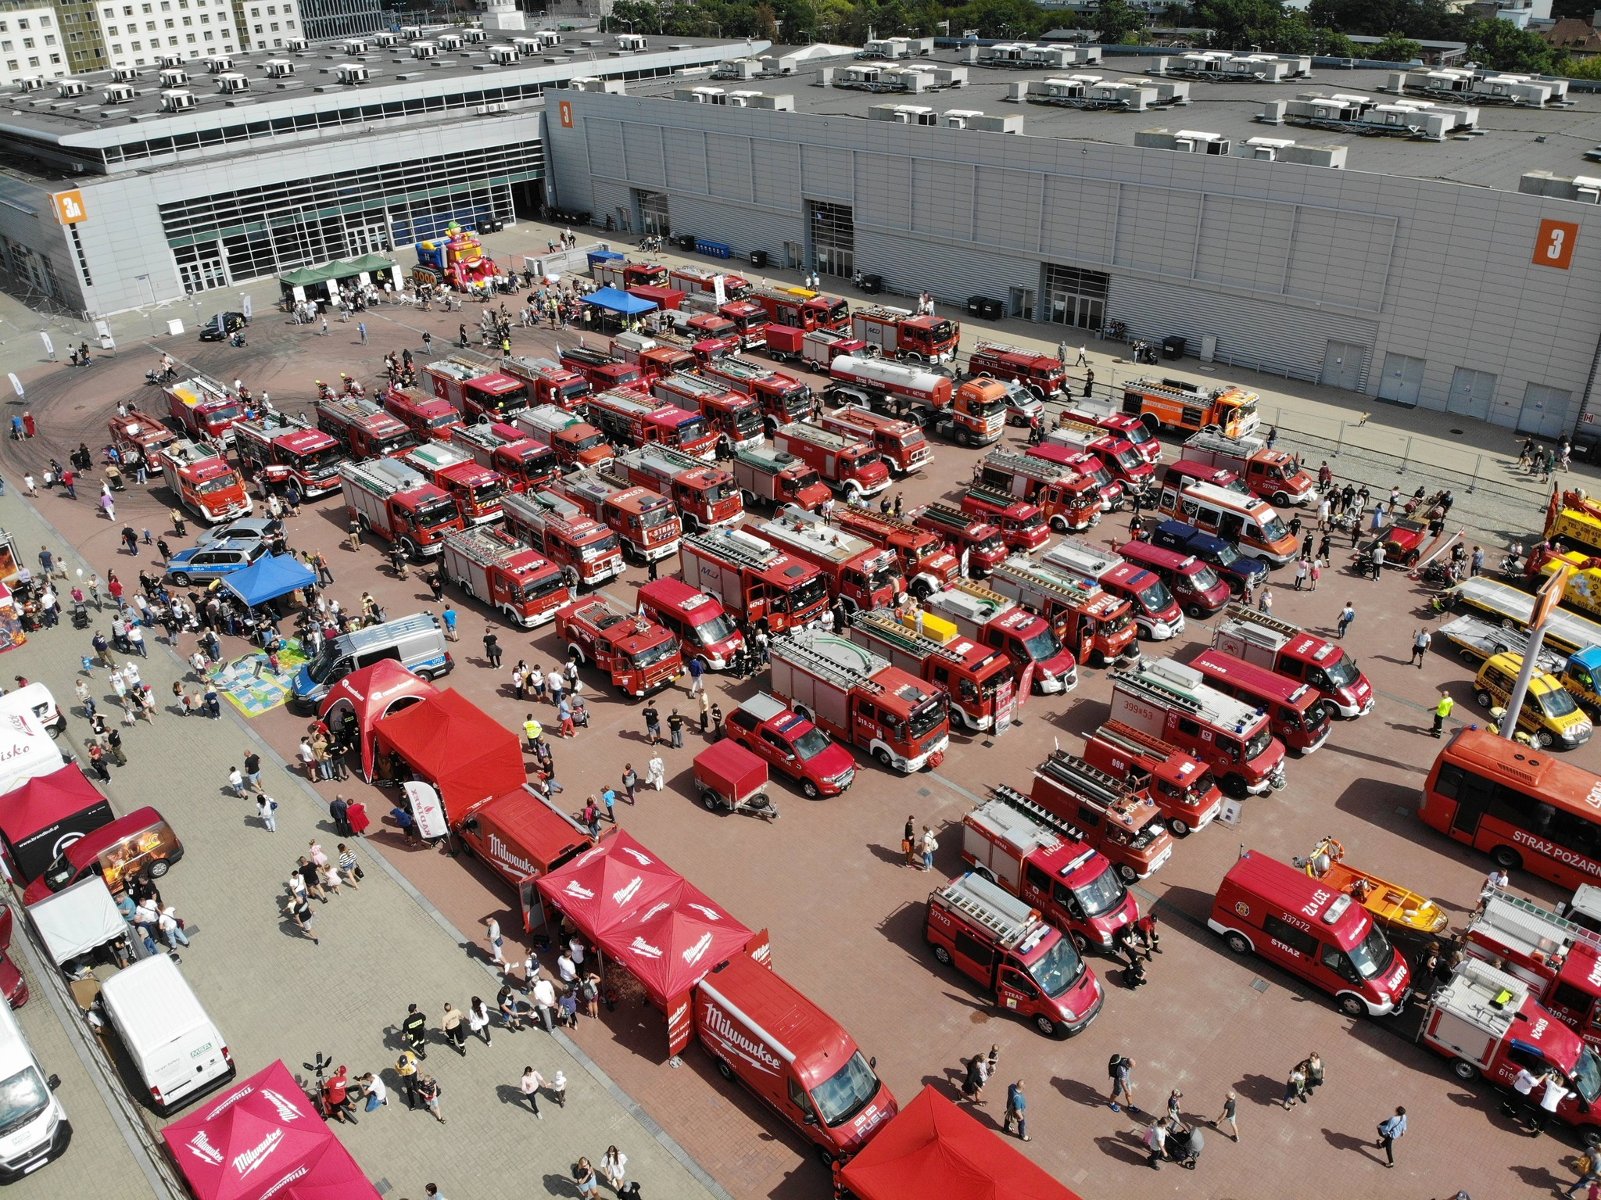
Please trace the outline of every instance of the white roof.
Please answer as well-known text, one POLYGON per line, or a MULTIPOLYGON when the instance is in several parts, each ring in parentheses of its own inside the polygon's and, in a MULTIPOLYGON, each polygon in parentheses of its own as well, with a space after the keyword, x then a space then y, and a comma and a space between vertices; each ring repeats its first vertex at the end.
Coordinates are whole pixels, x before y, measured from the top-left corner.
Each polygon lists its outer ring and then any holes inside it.
POLYGON ((123 936, 127 927, 103 879, 92 876, 29 906, 27 911, 40 933, 53 960, 60 966, 99 946, 123 936))

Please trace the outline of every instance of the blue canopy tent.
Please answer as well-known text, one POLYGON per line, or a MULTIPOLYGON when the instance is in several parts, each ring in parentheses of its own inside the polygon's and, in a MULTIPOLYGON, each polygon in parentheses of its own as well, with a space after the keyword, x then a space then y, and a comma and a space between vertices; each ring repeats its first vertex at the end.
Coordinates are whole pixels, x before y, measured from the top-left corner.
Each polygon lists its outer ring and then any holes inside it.
POLYGON ((612 287, 604 287, 582 297, 582 303, 605 309, 625 318, 637 316, 657 308, 656 304, 612 287))
POLYGON ((316 582, 316 572, 291 555, 268 555, 246 569, 223 577, 223 585, 237 596, 248 607, 255 607, 316 582))

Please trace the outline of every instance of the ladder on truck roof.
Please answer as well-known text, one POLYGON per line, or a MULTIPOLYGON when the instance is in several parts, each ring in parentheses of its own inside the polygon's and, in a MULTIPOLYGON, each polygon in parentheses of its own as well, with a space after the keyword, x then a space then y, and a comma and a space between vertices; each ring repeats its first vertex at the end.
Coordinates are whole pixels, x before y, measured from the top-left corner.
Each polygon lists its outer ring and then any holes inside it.
POLYGON ((500 562, 507 554, 525 549, 517 540, 501 529, 489 527, 475 527, 445 535, 445 545, 476 565, 487 567, 500 562))
POLYGON ((502 496, 504 514, 514 523, 562 534, 575 543, 591 533, 605 528, 590 520, 573 502, 548 492, 534 492, 516 493, 509 492, 502 496))
POLYGON ((1109 436, 1108 431, 1102 427, 1078 420, 1071 416, 1065 410, 1058 418, 1055 429, 1087 436, 1093 440, 1109 436))
POLYGON ((718 361, 714 368, 718 373, 736 377, 746 382, 752 382, 774 376, 776 373, 756 363, 737 357, 724 357, 718 361))
POLYGON ((784 557, 783 552, 755 535, 739 529, 722 528, 709 533, 686 535, 683 540, 685 544, 701 549, 713 556, 727 559, 738 566, 756 570, 767 570, 784 557))
POLYGON ((1132 802, 1133 790, 1109 774, 1094 767, 1081 758, 1061 750, 1054 750, 1048 758, 1037 767, 1035 773, 1091 799, 1105 809, 1132 802))
POLYGON ((1304 632, 1301 627, 1281 618, 1257 610, 1239 602, 1233 602, 1226 606, 1222 614, 1225 620, 1230 619, 1260 627, 1291 638, 1304 632))
POLYGON ((615 480, 599 470, 588 470, 561 477, 558 482, 564 491, 582 496, 598 505, 629 490, 647 491, 625 480, 615 480))
POLYGON ((698 397, 712 396, 725 394, 728 390, 726 386, 687 371, 678 371, 661 382, 664 387, 677 387, 698 397))
POLYGON ((1091 737, 1105 742, 1131 754, 1143 756, 1148 753, 1170 759, 1176 754, 1183 753, 1179 748, 1159 738, 1117 720, 1107 720, 1091 737))
POLYGON ((1143 662, 1137 667, 1129 670, 1115 669, 1110 674, 1114 683, 1124 683, 1136 689, 1156 693, 1190 712, 1199 714, 1203 709, 1203 703, 1180 682, 1155 673, 1143 662))
POLYGON ((1052 358, 1047 352, 1031 350, 1027 348, 1010 344, 983 339, 979 339, 971 354, 979 354, 988 353, 1000 355, 1008 355, 1013 354, 1033 358, 1052 358))
POLYGON ((663 476, 669 479, 682 473, 706 467, 707 463, 700 459, 659 443, 653 443, 631 450, 619 457, 619 461, 663 476))
POLYGON ((423 464, 430 470, 436 471, 475 462, 469 454, 457 447, 435 440, 430 440, 407 451, 404 457, 415 464, 423 464))
POLYGON ((647 416, 665 405, 654 397, 646 397, 637 392, 621 388, 614 388, 590 397, 589 403, 592 407, 598 405, 603 416, 608 408, 641 416, 647 416))
POLYGON ((851 534, 835 529, 813 513, 798 510, 771 518, 759 526, 760 534, 772 541, 806 548, 838 564, 876 548, 851 534))
POLYGON ((1086 541, 1064 537, 1046 553, 1045 561, 1062 566, 1097 579, 1124 561, 1121 556, 1109 550, 1104 550, 1086 541))
POLYGON ((453 358, 428 363, 427 369, 430 374, 449 376, 462 384, 478 378, 487 373, 483 369, 461 362, 453 358))
POLYGON ((927 504, 918 512, 918 516, 928 516, 937 523, 952 529, 958 529, 964 531, 975 523, 982 523, 980 518, 967 514, 958 508, 942 502, 936 501, 927 504))
POLYGON ((623 365, 623 361, 603 352, 581 347, 559 348, 557 353, 564 359, 570 359, 590 366, 623 365))
POLYGON ((871 320, 893 323, 898 323, 914 315, 911 311, 887 305, 876 305, 856 310, 855 314, 871 320))
POLYGON ((1601 954, 1601 934, 1566 918, 1534 901, 1500 888, 1492 888, 1485 898, 1479 917, 1470 924, 1470 929, 1482 922, 1491 928, 1517 934, 1528 943, 1528 949, 1550 955, 1565 953, 1574 943, 1583 943, 1601 954))
POLYGON ((889 667, 890 663, 866 649, 835 635, 806 630, 784 633, 773 639, 770 645, 770 655, 789 658, 837 686, 858 688, 875 693, 886 691, 883 685, 874 681, 871 677, 889 667))
MULTIPOLYGON (((892 612, 884 610, 859 610, 849 618, 853 626, 870 628, 879 636, 909 653, 938 658, 955 666, 965 666, 965 659, 947 645, 938 642, 924 634, 908 628, 897 620, 892 612)), ((960 643, 970 646, 976 645, 970 639, 963 637, 960 643)))
POLYGON ((967 489, 967 495, 1001 509, 1005 509, 1020 505, 1035 507, 1030 501, 997 491, 992 488, 978 485, 970 485, 967 489))
POLYGON ((1007 785, 998 784, 991 787, 991 795, 1006 807, 1026 817, 1046 831, 1055 835, 1060 839, 1078 844, 1083 847, 1083 851, 1075 856, 1066 869, 1073 870, 1086 863, 1095 852, 1087 843, 1086 835, 1080 829, 1021 792, 1007 785))
POLYGON ((1043 591, 1059 595, 1081 604, 1087 603, 1101 592, 1100 588, 1077 577, 1062 574, 1044 565, 1035 563, 1024 555, 1012 554, 995 569, 1024 580, 1043 591))
POLYGON ((1072 467, 1033 456, 1016 454, 1008 451, 994 451, 976 465, 975 473, 981 473, 987 468, 1018 475, 1044 483, 1055 483, 1073 479, 1080 475, 1072 467))
POLYGON ((854 446, 868 444, 863 437, 851 437, 804 422, 792 422, 778 428, 777 435, 789 436, 827 450, 842 452, 854 446))
POLYGON ((350 396, 338 396, 332 399, 315 401, 315 407, 354 422, 373 416, 388 415, 378 403, 369 399, 350 396))
POLYGON ((500 373, 501 359, 480 352, 465 350, 461 350, 450 356, 447 361, 484 374, 500 373))
POLYGON ((1042 932, 1043 922, 1028 906, 979 874, 970 872, 936 892, 941 901, 995 935, 1004 948, 1015 949, 1033 934, 1042 932))
MULTIPOLYGON (((842 507, 835 513, 834 522, 840 526, 849 530, 854 526, 863 529, 871 529, 877 534, 900 533, 912 536, 931 537, 936 536, 928 531, 920 528, 905 518, 846 507, 842 507)), ((788 504, 780 511, 786 513, 797 505, 788 504)))
POLYGON ((1183 447, 1226 453, 1245 458, 1268 448, 1264 439, 1251 435, 1232 437, 1218 429, 1204 428, 1197 431, 1184 441, 1183 447))
POLYGON ((339 467, 341 474, 361 486, 385 499, 397 494, 417 490, 429 483, 419 472, 399 461, 387 457, 358 463, 344 462, 339 467))

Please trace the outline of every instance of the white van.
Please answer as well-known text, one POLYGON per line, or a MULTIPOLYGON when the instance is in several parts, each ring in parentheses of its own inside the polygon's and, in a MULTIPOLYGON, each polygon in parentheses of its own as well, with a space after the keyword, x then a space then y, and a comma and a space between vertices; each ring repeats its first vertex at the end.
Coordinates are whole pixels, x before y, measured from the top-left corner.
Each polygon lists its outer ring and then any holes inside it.
POLYGON ((235 1078, 236 1069, 224 1039, 171 959, 160 953, 119 971, 104 982, 101 994, 107 1016, 119 1035, 149 1094, 149 1103, 162 1117, 235 1078))
POLYGON ((0 1002, 0 1182, 10 1183, 33 1172, 65 1152, 72 1137, 72 1128, 65 1111, 53 1093, 60 1079, 45 1075, 9 1006, 0 1002))
POLYGON ((66 727, 66 716, 60 711, 48 687, 41 683, 32 683, 0 696, 0 716, 24 708, 32 713, 52 738, 59 738, 66 727))
POLYGON ((385 659, 393 660, 429 682, 450 672, 454 665, 440 621, 430 613, 422 612, 373 626, 356 629, 325 642, 319 654, 299 668, 291 687, 291 703, 298 711, 315 712, 332 687, 346 675, 385 659))

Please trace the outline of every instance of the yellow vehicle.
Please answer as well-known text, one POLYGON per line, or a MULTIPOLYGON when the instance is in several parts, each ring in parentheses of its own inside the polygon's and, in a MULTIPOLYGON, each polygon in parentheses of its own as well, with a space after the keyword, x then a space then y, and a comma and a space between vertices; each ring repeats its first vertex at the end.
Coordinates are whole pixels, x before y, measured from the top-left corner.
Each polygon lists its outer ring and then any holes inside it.
POLYGON ((1349 895, 1367 908, 1377 921, 1391 928, 1415 933, 1434 934, 1444 930, 1449 916, 1431 899, 1344 864, 1344 847, 1334 837, 1325 837, 1305 859, 1294 859, 1307 875, 1324 883, 1333 890, 1349 895))
POLYGON ((1571 565, 1573 569, 1569 575, 1563 591, 1562 604, 1595 615, 1601 615, 1601 559, 1584 550, 1576 550, 1563 553, 1537 550, 1528 559, 1529 586, 1537 587, 1541 579, 1553 574, 1565 565, 1571 565))
MULTIPOLYGON (((1536 597, 1507 583, 1481 575, 1466 579, 1437 597, 1436 603, 1443 608, 1471 608, 1485 614, 1508 630, 1526 630, 1533 614, 1536 597)), ((1601 644, 1601 623, 1561 607, 1553 610, 1546 622, 1545 645, 1566 655, 1601 644)))
POLYGON ((1548 507, 1544 533, 1546 540, 1568 549, 1576 549, 1601 554, 1601 504, 1587 498, 1581 490, 1571 490, 1561 494, 1560 499, 1554 492, 1548 507))
MULTIPOLYGON (((1591 723, 1558 677, 1546 672, 1536 671, 1531 678, 1516 728, 1541 748, 1573 748, 1588 742, 1592 731, 1591 723)), ((1487 709, 1504 710, 1522 665, 1522 654, 1508 652, 1492 655, 1482 665, 1475 679, 1474 694, 1479 705, 1487 709)))

